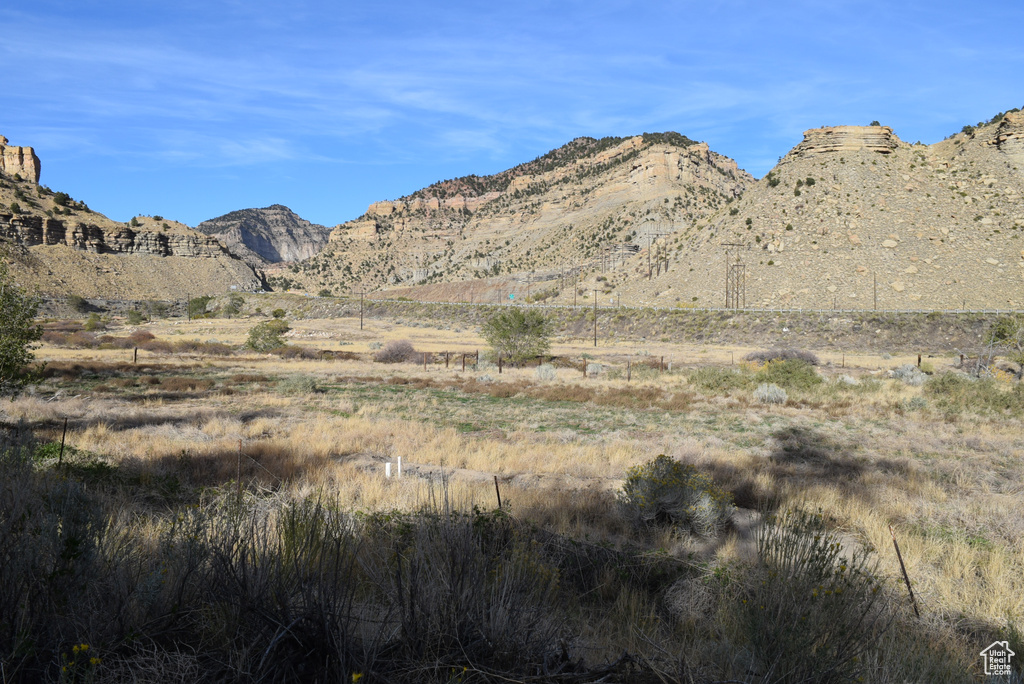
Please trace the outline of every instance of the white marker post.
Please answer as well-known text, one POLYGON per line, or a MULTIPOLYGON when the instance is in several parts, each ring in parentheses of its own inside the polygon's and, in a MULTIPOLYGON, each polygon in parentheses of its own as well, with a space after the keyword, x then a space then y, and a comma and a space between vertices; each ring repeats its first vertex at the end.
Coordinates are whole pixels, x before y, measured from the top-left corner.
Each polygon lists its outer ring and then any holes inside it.
POLYGON ((386 478, 390 478, 391 476, 391 462, 387 462, 385 465, 385 474, 386 478))
POLYGON ((401 479, 402 473, 402 460, 401 456, 397 456, 397 477, 401 479))

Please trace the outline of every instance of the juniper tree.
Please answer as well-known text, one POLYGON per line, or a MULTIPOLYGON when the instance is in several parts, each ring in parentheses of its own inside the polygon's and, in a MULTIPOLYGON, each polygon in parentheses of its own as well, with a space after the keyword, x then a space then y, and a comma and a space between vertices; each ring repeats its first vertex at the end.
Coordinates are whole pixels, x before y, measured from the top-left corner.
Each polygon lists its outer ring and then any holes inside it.
POLYGON ((34 322, 39 304, 38 298, 31 296, 15 283, 10 275, 6 264, 0 261, 0 348, 0 396, 15 395, 26 385, 31 376, 28 370, 28 366, 34 358, 34 343, 42 337, 42 329, 34 322))

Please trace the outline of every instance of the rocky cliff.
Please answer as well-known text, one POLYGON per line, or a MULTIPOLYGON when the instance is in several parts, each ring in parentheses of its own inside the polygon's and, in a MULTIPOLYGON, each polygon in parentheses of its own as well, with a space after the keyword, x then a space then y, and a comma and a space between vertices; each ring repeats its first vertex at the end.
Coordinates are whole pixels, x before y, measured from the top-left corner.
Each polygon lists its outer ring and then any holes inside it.
POLYGON ((146 254, 164 257, 176 256, 208 258, 230 258, 228 250, 215 239, 195 232, 177 231, 173 232, 133 229, 125 225, 104 228, 97 225, 80 222, 73 223, 37 215, 16 215, 0 213, 0 238, 12 244, 24 247, 63 245, 78 250, 101 254, 146 254))
POLYGON ((30 181, 34 184, 38 183, 41 172, 41 164, 32 147, 10 146, 6 137, 0 135, 0 174, 4 174, 12 177, 17 176, 30 181))
POLYGON ((261 267, 265 264, 296 261, 310 258, 319 252, 327 242, 332 229, 302 219, 286 206, 277 204, 261 209, 244 209, 202 222, 196 230, 216 238, 232 252, 254 266, 261 267))
POLYGON ((374 288, 453 281, 466 282, 489 278, 539 281, 552 278, 563 280, 565 274, 601 262, 632 260, 639 263, 649 246, 677 225, 702 220, 741 195, 754 180, 734 162, 677 133, 601 139, 581 138, 536 159, 493 176, 471 176, 443 181, 400 199, 373 203, 362 218, 337 226, 322 254, 286 269, 267 270, 279 286, 301 286, 316 292, 325 288, 339 293, 365 287, 374 288))
POLYGON ((804 140, 786 155, 792 158, 807 156, 828 155, 840 152, 872 152, 888 154, 907 145, 897 138, 889 126, 835 126, 804 131, 804 140))
POLYGON ((16 176, 4 174, 0 179, 0 250, 18 281, 49 296, 79 295, 84 297, 112 299, 175 299, 191 294, 216 294, 231 290, 253 290, 261 287, 261 282, 250 267, 230 254, 217 240, 177 222, 160 217, 138 216, 127 224, 111 220, 63 193, 56 193, 20 173, 16 176))

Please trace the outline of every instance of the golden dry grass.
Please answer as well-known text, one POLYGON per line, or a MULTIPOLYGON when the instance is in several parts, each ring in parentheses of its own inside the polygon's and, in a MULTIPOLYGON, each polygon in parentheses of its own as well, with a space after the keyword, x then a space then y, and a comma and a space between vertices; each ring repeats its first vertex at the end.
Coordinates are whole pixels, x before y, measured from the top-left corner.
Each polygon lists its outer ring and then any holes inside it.
MULTIPOLYGON (((758 405, 749 389, 705 389, 694 383, 687 369, 708 365, 736 370, 747 349, 651 345, 649 353, 673 362, 673 372, 584 378, 580 370, 560 367, 555 380, 541 381, 532 367, 460 371, 459 363, 381 365, 369 360, 370 343, 409 338, 418 350, 471 352, 484 347, 476 335, 372 321, 360 332, 357 319, 297 321, 293 342, 365 354, 360 360, 287 360, 248 352, 228 357, 140 354, 140 359, 159 365, 160 384, 110 388, 100 394, 84 380, 51 379, 38 394, 0 403, 7 422, 26 421, 54 439, 61 419, 71 419, 68 443, 134 472, 178 474, 197 485, 219 486, 234 480, 241 460, 242 480, 255 486, 305 493, 329 491, 357 510, 413 509, 431 496, 427 475, 449 474, 458 501, 493 505, 495 474, 514 509, 558 531, 620 539, 630 531, 606 515, 612 496, 628 468, 663 453, 704 467, 746 507, 768 502, 818 507, 834 516, 853 543, 873 549, 894 587, 899 576, 888 525, 894 526, 923 611, 952 625, 1001 624, 1024 616, 1024 434, 1019 416, 942 413, 930 407, 907 409, 923 391, 886 378, 879 370, 917 361, 910 355, 886 359, 865 354, 824 354, 826 382, 804 392, 792 391, 786 405, 758 405), (282 393, 277 384, 297 375, 312 378, 326 392, 282 393), (401 457, 408 473, 420 466, 420 476, 384 479, 383 464, 401 457), (849 387, 834 379, 843 374, 878 383, 849 387), (167 392, 168 378, 201 378, 200 383, 177 380, 177 394, 167 392)), ((252 320, 204 321, 147 325, 157 336, 241 343, 252 320)), ((80 350, 44 347, 38 357, 56 364, 125 364, 131 354, 123 350, 80 350)), ((626 343, 594 349, 581 342, 562 342, 552 352, 574 359, 586 353, 613 370, 638 357, 626 343)), ((734 535, 703 551, 716 563, 728 563, 745 554, 745 542, 734 535)), ((626 595, 614 612, 646 621, 626 595)), ((941 372, 953 359, 931 359, 941 372)), ((119 365, 118 377, 133 377, 119 365)))

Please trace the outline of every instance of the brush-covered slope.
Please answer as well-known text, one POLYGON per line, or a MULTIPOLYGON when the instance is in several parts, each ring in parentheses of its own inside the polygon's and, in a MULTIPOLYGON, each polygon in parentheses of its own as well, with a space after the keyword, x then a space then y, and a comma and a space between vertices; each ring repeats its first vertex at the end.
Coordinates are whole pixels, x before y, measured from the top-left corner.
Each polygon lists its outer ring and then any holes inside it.
POLYGON ((59 297, 73 294, 91 298, 134 299, 177 299, 189 294, 218 293, 231 289, 256 289, 261 285, 250 267, 232 255, 217 241, 180 223, 158 217, 139 216, 127 224, 113 221, 67 195, 36 184, 35 178, 0 171, 0 254, 9 264, 18 282, 47 296, 59 297))
POLYGON ((731 160, 677 133, 664 133, 622 138, 579 138, 535 160, 491 176, 469 176, 432 185, 398 200, 373 203, 362 217, 336 227, 327 246, 317 257, 278 271, 270 280, 278 285, 304 287, 314 293, 326 288, 336 293, 416 284, 464 282, 491 276, 543 281, 581 264, 594 263, 606 252, 621 262, 639 263, 644 257, 637 251, 659 235, 706 219, 719 208, 739 197, 754 180, 731 160))
POLYGON ((315 256, 326 244, 333 229, 304 220, 286 206, 276 204, 265 208, 238 210, 200 223, 196 229, 205 234, 215 237, 233 253, 257 268, 272 263, 298 261, 315 256))
POLYGON ((623 299, 666 304, 725 305, 726 242, 743 245, 731 250, 731 260, 744 263, 746 306, 872 309, 879 309, 1024 308, 1024 113, 1013 111, 932 145, 906 144, 886 126, 846 126, 808 130, 802 142, 739 200, 709 219, 683 231, 673 240, 669 270, 650 282, 632 281, 623 288, 623 299))

